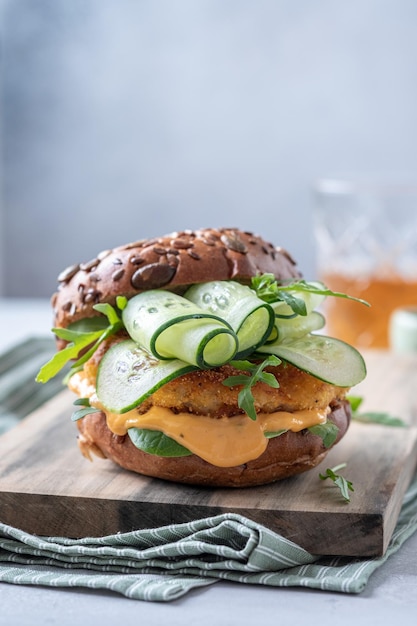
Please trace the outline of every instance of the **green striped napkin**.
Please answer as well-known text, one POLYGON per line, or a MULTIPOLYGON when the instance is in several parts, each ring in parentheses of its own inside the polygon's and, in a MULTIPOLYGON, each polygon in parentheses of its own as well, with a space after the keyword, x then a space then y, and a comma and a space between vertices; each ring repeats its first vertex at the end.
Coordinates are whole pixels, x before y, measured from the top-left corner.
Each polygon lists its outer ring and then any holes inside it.
MULTIPOLYGON (((399 519, 388 549, 384 557, 371 559, 353 559, 345 557, 322 557, 310 554, 289 540, 250 520, 235 514, 225 514, 184 524, 179 524, 97 538, 70 539, 61 537, 38 537, 0 523, 0 582, 65 588, 72 587, 112 590, 132 599, 155 601, 168 601, 178 598, 195 588, 212 584, 220 580, 276 587, 296 586, 358 594, 364 589, 371 574, 389 558, 417 528, 417 476, 406 493, 399 519)), ((56 388, 37 386, 42 392, 36 392, 29 383, 38 367, 53 346, 49 341, 33 339, 7 353, 0 360, 0 420, 11 424, 47 399, 38 393, 54 395, 56 388), (21 388, 22 361, 25 366, 24 375, 28 382, 19 401, 16 397, 16 376, 11 374, 16 367, 19 371, 21 388)))
POLYGON ((56 350, 54 341, 52 337, 36 337, 30 338, 6 351, 0 357, 0 435, 11 428, 27 415, 43 404, 57 393, 63 389, 62 379, 57 377, 42 385, 35 382, 35 377, 41 366, 51 358, 56 350))

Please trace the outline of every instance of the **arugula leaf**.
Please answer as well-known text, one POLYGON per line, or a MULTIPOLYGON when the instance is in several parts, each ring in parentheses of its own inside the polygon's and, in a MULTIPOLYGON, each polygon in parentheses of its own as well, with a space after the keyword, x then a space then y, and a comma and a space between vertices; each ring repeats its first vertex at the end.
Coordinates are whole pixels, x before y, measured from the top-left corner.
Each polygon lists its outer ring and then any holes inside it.
POLYGON ((76 406, 80 406, 89 407, 90 405, 90 399, 88 398, 84 398, 78 398, 72 403, 76 406))
POLYGON ((134 427, 128 429, 128 434, 132 442, 137 448, 146 452, 149 454, 166 457, 178 457, 191 455, 192 453, 186 448, 161 432, 147 429, 141 429, 134 427))
POLYGON ((294 313, 306 316, 307 312, 304 300, 288 292, 300 292, 317 294, 318 295, 338 297, 356 301, 367 306, 371 306, 366 301, 340 292, 332 291, 323 284, 314 283, 303 280, 299 280, 289 283, 284 284, 278 282, 273 274, 267 273, 252 278, 251 285, 259 298, 269 303, 283 301, 290 306, 294 313))
POLYGON ((87 415, 95 412, 99 412, 99 409, 95 408, 96 407, 91 407, 90 403, 89 398, 79 398, 73 402, 74 405, 84 407, 77 410, 72 414, 71 419, 72 421, 76 421, 83 418, 87 415))
POLYGON ((272 273, 265 273, 252 277, 251 282, 251 287, 256 293, 258 297, 267 302, 275 302, 277 299, 278 287, 278 283, 275 277, 272 273))
POLYGON ((289 431, 286 430, 288 429, 280 429, 282 430, 274 431, 268 431, 264 433, 264 436, 269 439, 277 437, 289 431))
POLYGON ((332 468, 327 468, 325 474, 319 474, 319 479, 324 480, 330 478, 333 482, 339 489, 343 498, 346 502, 350 502, 350 496, 349 491, 354 491, 352 482, 344 478, 344 477, 337 473, 341 469, 346 468, 346 463, 343 463, 332 468))
POLYGON ((266 302, 271 303, 282 301, 289 305, 295 315, 306 315, 307 313, 305 302, 300 298, 299 298, 281 288, 284 287, 276 280, 274 274, 266 273, 252 278, 251 285, 258 297, 266 302))
MULTIPOLYGON (((89 345, 99 339, 102 334, 102 330, 97 332, 85 334, 79 334, 76 339, 75 336, 65 348, 58 352, 45 364, 41 368, 37 375, 36 380, 38 382, 45 383, 59 373, 69 361, 76 359, 81 351, 89 345)), ((56 328, 52 330, 55 332, 56 328)))
POLYGON ((352 410, 352 419, 359 422, 377 424, 394 427, 407 427, 407 423, 402 419, 398 417, 390 415, 389 413, 380 411, 373 411, 359 412, 359 408, 362 404, 364 398, 357 396, 348 396, 347 398, 350 403, 352 410))
POLYGON ((405 421, 398 417, 392 416, 385 412, 365 412, 357 414, 353 414, 352 417, 355 421, 366 423, 378 424, 393 427, 402 427, 406 428, 407 426, 405 421))
POLYGON ((116 324, 120 321, 120 317, 114 308, 108 303, 99 303, 94 306, 94 309, 104 314, 107 318, 110 325, 116 324))
POLYGON ((69 342, 65 348, 55 353, 51 360, 42 366, 36 377, 36 382, 45 383, 56 375, 71 361, 76 360, 66 378, 66 379, 81 368, 82 365, 91 357, 103 341, 123 328, 123 323, 117 311, 110 304, 97 304, 93 308, 107 317, 108 323, 105 327, 103 324, 104 320, 97 322, 95 318, 91 318, 92 321, 90 325, 89 320, 83 320, 82 324, 76 323, 67 328, 53 328, 52 331, 59 338, 69 342), (84 354, 83 351, 87 348, 89 348, 84 354), (97 330, 97 326, 102 327, 97 330))
POLYGON ((308 315, 307 308, 305 303, 303 299, 295 297, 294 295, 283 290, 279 294, 279 300, 285 302, 293 310, 294 314, 304 316, 308 315))
POLYGON ((125 296, 117 296, 116 299, 116 303, 119 310, 122 311, 126 308, 128 301, 127 297, 125 296))
POLYGON ((251 420, 256 420, 256 412, 252 388, 257 382, 263 382, 274 388, 278 388, 279 384, 274 375, 264 371, 264 367, 280 365, 281 361, 278 357, 271 355, 261 363, 257 364, 252 363, 246 360, 234 360, 229 363, 237 369, 247 372, 246 374, 227 377, 223 382, 224 386, 231 387, 239 385, 244 386, 238 395, 238 406, 245 411, 251 420))
POLYGON ((318 295, 338 297, 355 301, 369 307, 372 306, 368 302, 360 298, 355 297, 345 293, 341 292, 334 291, 326 287, 323 283, 321 287, 317 287, 317 283, 306 282, 305 280, 301 280, 287 285, 283 285, 279 286, 279 290, 283 291, 287 290, 313 293, 318 295))
POLYGON ((87 415, 93 413, 99 412, 99 409, 97 409, 93 407, 87 407, 74 411, 70 419, 74 422, 85 417, 87 415))
POLYGON ((329 448, 333 445, 337 438, 339 430, 337 426, 332 421, 328 421, 323 424, 317 424, 313 426, 308 427, 308 430, 315 435, 320 436, 326 449, 329 448))
POLYGON ((363 401, 363 398, 359 396, 354 396, 348 395, 347 399, 351 405, 352 413, 356 413, 361 405, 363 401))

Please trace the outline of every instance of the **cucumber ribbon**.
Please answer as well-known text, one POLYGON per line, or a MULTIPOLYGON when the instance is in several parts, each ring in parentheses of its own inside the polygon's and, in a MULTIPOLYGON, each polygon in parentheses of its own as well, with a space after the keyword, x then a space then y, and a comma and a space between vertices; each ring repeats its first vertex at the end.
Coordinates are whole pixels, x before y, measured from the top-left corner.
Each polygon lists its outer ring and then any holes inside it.
POLYGON ((214 367, 222 365, 232 359, 237 350, 237 338, 231 327, 223 320, 204 311, 188 300, 179 295, 162 290, 152 290, 136 295, 129 301, 122 314, 124 325, 131 338, 155 357, 162 360, 172 359, 176 358, 201 368, 214 367))
POLYGON ((203 309, 227 321, 236 333, 238 340, 238 351, 234 358, 242 358, 253 352, 268 339, 274 326, 275 314, 272 307, 258 297, 254 291, 247 286, 233 281, 212 281, 207 283, 197 284, 188 289, 184 297, 203 309))
POLYGON ((139 294, 129 301, 122 314, 124 325, 131 338, 158 359, 171 359, 176 358, 201 368, 221 366, 234 358, 240 358, 252 352, 268 338, 273 327, 275 317, 272 307, 258 298, 250 288, 230 281, 214 281, 201 285, 192 286, 183 296, 162 290, 153 290, 139 294))

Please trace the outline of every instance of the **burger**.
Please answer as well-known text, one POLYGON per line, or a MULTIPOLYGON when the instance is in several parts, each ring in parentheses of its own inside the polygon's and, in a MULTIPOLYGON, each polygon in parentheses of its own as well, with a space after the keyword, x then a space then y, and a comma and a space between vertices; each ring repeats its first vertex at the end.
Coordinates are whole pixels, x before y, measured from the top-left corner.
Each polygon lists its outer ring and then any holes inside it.
POLYGON ((324 297, 334 295, 322 283, 305 281, 290 253, 257 235, 234 228, 208 228, 178 232, 151 239, 144 239, 101 252, 90 261, 69 267, 60 274, 58 288, 52 299, 57 353, 40 371, 36 380, 43 383, 64 370, 66 384, 77 397, 73 417, 78 429, 78 445, 84 457, 109 459, 126 470, 174 482, 223 487, 247 487, 273 482, 313 469, 347 432, 351 415, 347 392, 367 375, 363 358, 351 345, 319 333, 326 321, 318 309, 324 297))

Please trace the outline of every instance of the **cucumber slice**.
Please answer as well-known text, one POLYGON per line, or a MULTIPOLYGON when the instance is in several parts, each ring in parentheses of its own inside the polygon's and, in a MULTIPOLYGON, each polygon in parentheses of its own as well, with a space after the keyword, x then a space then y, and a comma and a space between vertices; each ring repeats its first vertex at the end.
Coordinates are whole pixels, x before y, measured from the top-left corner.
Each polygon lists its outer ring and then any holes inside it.
POLYGON ((164 384, 186 373, 197 369, 196 367, 177 359, 166 361, 160 361, 156 359, 132 340, 127 340, 116 344, 107 351, 100 363, 97 376, 97 395, 100 401, 107 410, 116 413, 124 413, 136 407, 164 384))
POLYGON ((260 345, 264 343, 272 331, 275 318, 274 311, 270 305, 257 297, 256 293, 249 287, 233 281, 212 281, 207 283, 192 285, 183 296, 192 302, 200 308, 226 321, 236 333, 238 340, 238 351, 234 358, 240 359, 254 351, 260 345))
POLYGON ((314 331, 320 330, 325 324, 325 319, 323 315, 317 311, 313 311, 306 316, 298 315, 292 319, 287 319, 277 318, 275 322, 276 332, 276 341, 282 342, 284 339, 291 338, 293 339, 301 337, 314 331))
POLYGON ((134 296, 128 303, 122 314, 125 327, 131 338, 159 359, 178 359, 197 366, 201 368, 216 367, 228 362, 236 354, 238 343, 237 337, 227 322, 220 318, 203 310, 182 296, 163 290, 151 290, 134 296))
POLYGON ((366 367, 363 357, 355 348, 344 342, 334 338, 321 335, 308 334, 300 338, 285 340, 281 343, 266 344, 258 349, 258 352, 263 353, 273 354, 323 381, 341 387, 353 387, 364 379, 366 375, 366 367))

